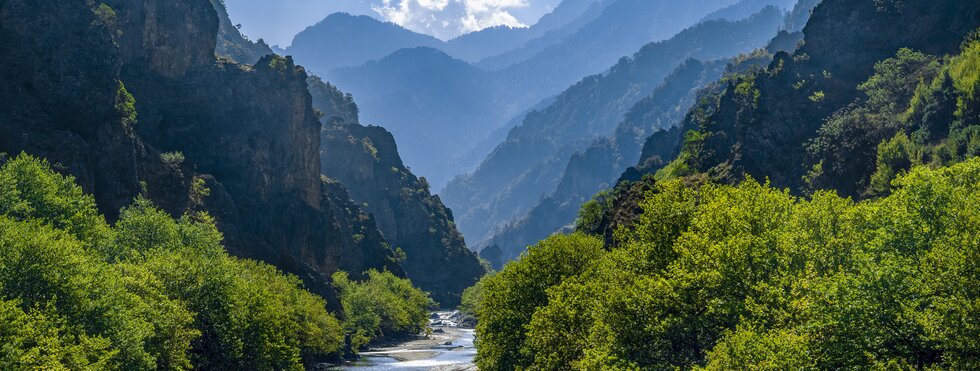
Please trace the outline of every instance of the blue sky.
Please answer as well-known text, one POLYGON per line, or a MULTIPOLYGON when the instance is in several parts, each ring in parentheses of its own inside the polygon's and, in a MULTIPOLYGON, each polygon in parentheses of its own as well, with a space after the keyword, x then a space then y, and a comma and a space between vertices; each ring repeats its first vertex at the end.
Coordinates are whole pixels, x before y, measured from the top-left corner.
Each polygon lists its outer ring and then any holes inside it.
POLYGON ((557 5, 561 0, 280 0, 276 1, 262 0, 226 0, 233 22, 243 25, 242 31, 252 39, 263 38, 271 44, 287 46, 294 35, 332 13, 341 11, 356 14, 366 15, 399 24, 414 31, 432 35, 442 39, 448 39, 461 34, 496 25, 509 25, 514 26, 531 25, 557 5))

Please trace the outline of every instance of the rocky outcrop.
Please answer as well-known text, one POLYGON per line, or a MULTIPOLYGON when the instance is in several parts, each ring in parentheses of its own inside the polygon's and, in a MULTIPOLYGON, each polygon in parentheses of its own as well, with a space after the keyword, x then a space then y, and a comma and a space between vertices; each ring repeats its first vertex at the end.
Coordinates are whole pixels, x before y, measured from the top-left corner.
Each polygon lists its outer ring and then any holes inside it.
POLYGON ((348 97, 329 85, 313 83, 314 96, 320 95, 318 108, 324 113, 325 124, 322 132, 321 165, 324 174, 348 186, 351 198, 359 203, 376 218, 378 227, 401 257, 401 265, 413 283, 432 294, 433 299, 446 308, 458 305, 462 291, 475 283, 486 272, 475 254, 467 249, 463 237, 456 229, 451 211, 444 206, 439 197, 431 194, 427 181, 412 174, 402 162, 393 136, 383 128, 374 126, 362 126, 357 123, 356 107, 348 97))
POLYGON ((704 173, 720 181, 737 182, 750 175, 759 179, 768 178, 775 187, 804 191, 805 179, 812 167, 807 166, 807 145, 815 138, 827 118, 859 97, 858 85, 871 75, 877 62, 893 56, 903 47, 933 55, 945 55, 957 51, 965 36, 980 26, 980 3, 949 0, 929 1, 894 0, 882 1, 823 0, 814 10, 803 31, 805 37, 802 47, 792 54, 779 52, 767 70, 744 80, 731 81, 716 93, 706 96, 700 109, 708 114, 702 117, 692 116, 684 122, 684 130, 698 130, 703 135, 687 164, 698 173, 704 173), (752 92, 754 99, 744 100, 744 92, 752 92))
POLYGON ((73 174, 86 191, 98 197, 100 210, 112 219, 121 207, 128 204, 137 193, 146 162, 153 162, 140 140, 134 136, 132 114, 125 104, 127 93, 117 76, 122 63, 115 44, 116 16, 108 9, 92 8, 79 2, 41 1, 11 1, 0 2, 0 86, 0 151, 14 155, 23 151, 49 159, 59 171, 73 174))
POLYGON ((343 187, 320 177, 320 124, 307 89, 305 71, 288 59, 268 55, 253 67, 215 59, 219 19, 210 1, 112 0, 90 6, 78 2, 9 0, 0 3, 0 60, 5 64, 0 81, 0 152, 26 152, 47 158, 61 171, 75 175, 85 190, 94 194, 101 209, 111 218, 140 192, 174 215, 190 210, 206 210, 215 216, 229 250, 238 255, 265 260, 303 278, 310 289, 329 298, 334 296, 325 275, 342 268, 356 276, 370 267, 404 274, 374 220, 350 200, 343 187), (201 192, 202 181, 210 195, 201 192))
POLYGON ((264 40, 260 39, 254 42, 250 40, 241 33, 238 28, 231 20, 223 0, 209 0, 217 13, 219 21, 218 37, 215 52, 218 56, 230 59, 242 64, 252 65, 258 62, 261 58, 274 52, 271 48, 264 40))

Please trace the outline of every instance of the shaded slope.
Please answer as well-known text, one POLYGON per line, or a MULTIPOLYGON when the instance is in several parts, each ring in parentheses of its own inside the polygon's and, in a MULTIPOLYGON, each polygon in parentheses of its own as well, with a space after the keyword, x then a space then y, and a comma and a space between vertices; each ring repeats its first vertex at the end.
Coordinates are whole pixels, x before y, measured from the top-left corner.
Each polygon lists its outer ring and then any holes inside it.
POLYGON ((709 60, 731 56, 750 51, 766 43, 782 22, 782 14, 773 7, 748 20, 737 22, 714 21, 704 23, 686 30, 669 40, 646 45, 631 58, 625 58, 603 75, 590 76, 562 93, 550 107, 528 114, 522 124, 512 130, 505 141, 473 173, 454 180, 442 194, 447 204, 456 211, 460 228, 474 243, 486 239, 500 224, 520 216, 542 196, 554 192, 570 154, 586 148, 596 136, 611 135, 630 107, 644 97, 651 94, 675 68, 689 58, 709 60), (545 165, 553 169, 546 172, 560 174, 531 186, 526 184, 519 187, 512 186, 528 178, 521 174, 542 172, 538 168, 545 165))

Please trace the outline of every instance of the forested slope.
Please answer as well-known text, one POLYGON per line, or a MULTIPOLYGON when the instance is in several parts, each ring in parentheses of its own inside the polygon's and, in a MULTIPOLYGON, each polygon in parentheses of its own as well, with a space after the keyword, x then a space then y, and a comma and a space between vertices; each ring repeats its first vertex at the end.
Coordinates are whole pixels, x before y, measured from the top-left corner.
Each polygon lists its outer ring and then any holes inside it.
MULTIPOLYGON (((664 169, 640 166, 629 171, 611 192, 602 193, 581 210, 575 234, 547 238, 497 274, 481 282, 482 298, 475 303, 481 337, 478 359, 481 369, 542 368, 601 369, 775 369, 908 368, 971 369, 980 366, 978 312, 979 288, 976 199, 980 191, 978 74, 980 3, 954 1, 871 1, 823 0, 804 29, 805 45, 794 53, 777 53, 770 65, 730 75, 706 90, 684 120, 682 145, 664 169)), ((662 155, 653 139, 644 148, 645 161, 662 155)))

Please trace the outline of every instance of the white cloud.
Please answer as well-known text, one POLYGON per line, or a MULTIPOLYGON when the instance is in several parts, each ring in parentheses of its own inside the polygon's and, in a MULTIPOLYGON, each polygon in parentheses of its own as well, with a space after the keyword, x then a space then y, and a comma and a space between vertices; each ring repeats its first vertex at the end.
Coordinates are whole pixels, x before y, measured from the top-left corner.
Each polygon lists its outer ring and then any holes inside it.
POLYGON ((383 19, 400 25, 411 30, 432 35, 444 39, 448 39, 464 33, 476 31, 489 27, 503 25, 514 27, 522 27, 527 26, 519 20, 510 11, 528 7, 528 0, 382 0, 379 4, 372 7, 383 19))

